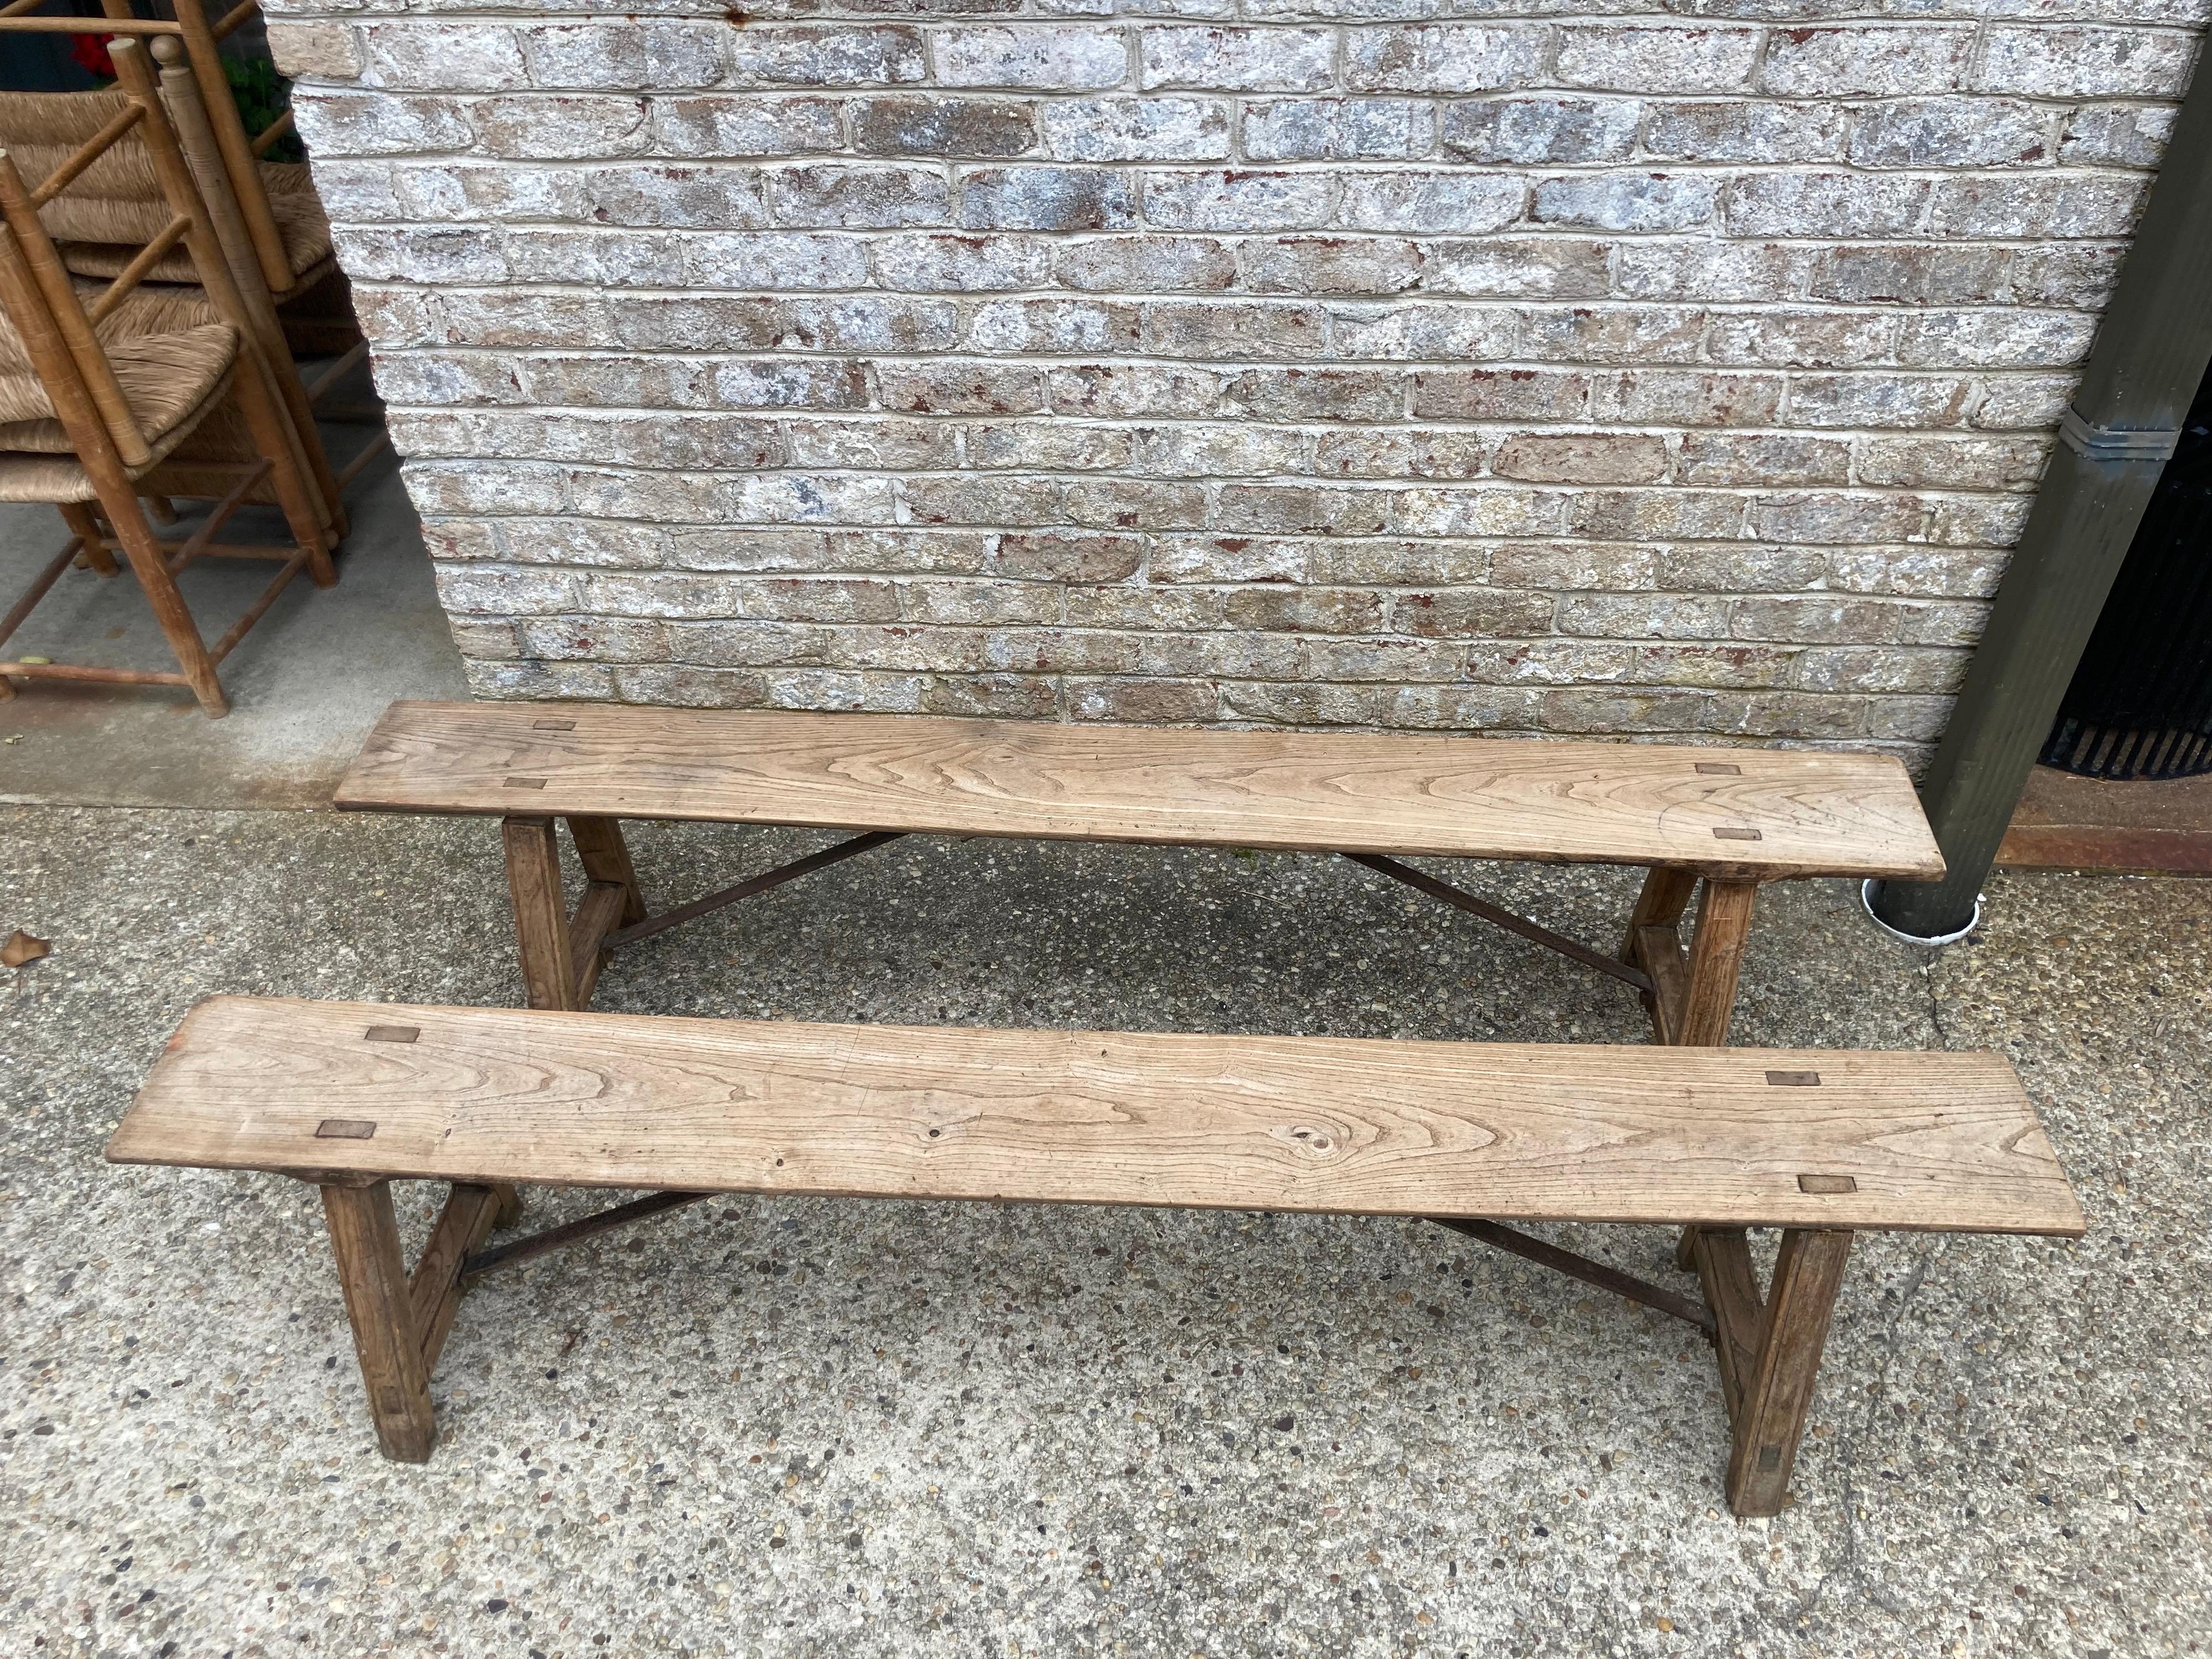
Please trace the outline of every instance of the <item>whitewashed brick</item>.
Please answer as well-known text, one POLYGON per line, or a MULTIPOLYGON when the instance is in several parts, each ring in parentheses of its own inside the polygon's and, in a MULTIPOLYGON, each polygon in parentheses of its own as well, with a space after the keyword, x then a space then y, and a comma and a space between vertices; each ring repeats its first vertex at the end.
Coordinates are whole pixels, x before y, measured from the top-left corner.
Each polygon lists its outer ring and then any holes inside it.
POLYGON ((1845 173, 1787 171, 1747 175, 1735 180, 1725 192, 1725 220, 1730 234, 1745 236, 1863 237, 1908 235, 1923 228, 1934 185, 1915 178, 1861 175, 1845 173))
POLYGON ((1089 168, 1036 166, 973 170, 960 176, 958 216, 960 225, 973 229, 1044 231, 1097 231, 1124 228, 1136 222, 1134 193, 1127 179, 1120 173, 1089 168))
POLYGON ((1644 106, 1632 100, 1532 95, 1456 101, 1446 108, 1443 129, 1443 149, 1453 158, 1480 164, 1566 164, 1623 161, 1633 153, 1644 106))
POLYGON ((1248 28, 1155 24, 1142 27, 1138 35, 1139 85, 1145 88, 1178 88, 1212 91, 1295 92, 1324 90, 1334 82, 1334 33, 1322 28, 1248 28))
POLYGON ((271 17, 266 26, 271 56, 282 73, 291 78, 342 81, 360 76, 365 62, 361 45, 353 29, 343 21, 294 21, 271 17))
POLYGON ((1244 156, 1252 161, 1417 160, 1430 155, 1436 144, 1436 112, 1431 105, 1404 99, 1316 99, 1246 103, 1243 106, 1242 142, 1244 156))
POLYGON ((2014 100, 1987 98, 1949 98, 1903 100, 1869 106, 1859 112, 1849 147, 1849 158, 1856 166, 1871 168, 2047 166, 2052 155, 2051 116, 2045 108, 2014 100))
POLYGON ((530 83, 520 39, 512 28, 493 24, 386 22, 365 24, 358 33, 365 52, 362 82, 370 87, 448 91, 497 91, 514 89, 530 83))
POLYGON ((649 119, 654 143, 663 154, 684 160, 757 156, 784 156, 842 148, 842 132, 839 107, 833 100, 796 95, 708 95, 654 98, 649 104, 649 119))
POLYGON ((2022 525, 2172 123, 2203 0, 2005 0, 1990 19, 1741 0, 1622 16, 1562 0, 1525 12, 1433 0, 903 0, 894 9, 618 18, 567 0, 510 21, 445 0, 285 0, 277 47, 304 75, 298 109, 473 688, 482 694, 1067 718, 1374 725, 1853 744, 1918 757, 1939 729, 2022 525))
POLYGON ((1712 217, 1717 195, 1716 180, 1699 174, 1674 175, 1648 173, 1559 176, 1540 179, 1534 188, 1530 218, 1540 223, 1632 232, 1683 230, 1702 226, 1712 217))
MULTIPOLYGON (((1036 143, 1036 119, 1028 102, 1012 99, 953 97, 933 94, 855 99, 849 106, 854 148, 864 154, 893 155, 934 155, 975 158, 1019 156, 1031 150, 1036 143)), ((836 148, 835 140, 817 148, 836 148)))
POLYGON ((1976 31, 1972 26, 1945 27, 1916 21, 1881 25, 1780 28, 1771 32, 1760 80, 1766 92, 1790 97, 1884 96, 1948 92, 1964 86, 1972 60, 1976 31))
POLYGON ((2197 48, 2194 37, 2184 33, 2140 28, 2067 26, 2045 27, 1992 23, 1987 28, 1977 84, 1984 92, 2058 98, 2121 95, 2177 99, 2185 88, 2197 48))
MULTIPOLYGON (((1528 194, 1525 181, 1514 175, 1441 170, 1348 173, 1342 181, 1341 226, 1348 229, 1465 234, 1501 229, 1520 219, 1528 194)), ((1300 174, 1308 190, 1318 198, 1328 180, 1312 174, 1300 174)))
POLYGON ((1232 287, 1237 280, 1237 262, 1231 245, 1218 238, 1165 235, 1133 235, 1102 238, 1065 245, 1057 249, 1052 265, 1058 283, 1073 289, 1138 293, 1221 290, 1232 287))
POLYGON ((1735 91, 1749 84, 1764 32, 1756 28, 1722 25, 1647 26, 1573 23, 1560 27, 1557 52, 1558 77, 1565 85, 1626 92, 1711 93, 1735 91))
POLYGON ((1656 158, 1679 161, 1763 163, 1811 162, 1841 159, 1849 128, 1848 108, 1837 105, 1714 100, 1680 103, 1648 103, 1642 138, 1647 154, 1656 158))
POLYGON ((745 36, 713 21, 633 17, 623 21, 532 25, 518 32, 533 85, 542 88, 617 88, 632 93, 713 86, 721 79, 730 61, 725 49, 735 45, 742 49, 745 36))
POLYGON ((1345 49, 1346 85, 1352 91, 1442 93, 1484 91, 1531 84, 1540 72, 1546 42, 1542 30, 1527 27, 1492 27, 1460 23, 1354 29, 1348 33, 1345 49))
MULTIPOLYGON (((519 159, 589 159, 640 153, 651 146, 647 100, 635 97, 538 95, 492 98, 478 102, 470 111, 480 150, 489 155, 519 159)), ((408 149, 437 149, 441 145, 414 143, 408 149)))
POLYGON ((1123 85, 1131 76, 1130 47, 1123 30, 1075 25, 957 26, 937 31, 932 46, 938 80, 946 86, 1018 88, 1060 91, 1098 90, 1123 85))
POLYGON ((1227 157, 1231 141, 1230 112, 1227 104, 1182 98, 1054 99, 1041 110, 1046 151, 1057 160, 1090 162, 1217 160, 1227 157))
POLYGON ((902 26, 838 24, 752 27, 736 32, 728 46, 732 80, 745 85, 842 88, 906 84, 923 81, 928 70, 923 39, 920 31, 902 26))
POLYGON ((462 150, 473 143, 477 131, 471 120, 471 111, 450 98, 386 94, 326 92, 298 99, 296 118, 302 137, 313 143, 317 159, 462 150))
MULTIPOLYGON (((1336 193, 1336 180, 1324 173, 1307 172, 1216 171, 1146 173, 1143 178, 1143 210, 1147 223, 1170 230, 1268 231, 1320 228, 1328 223, 1336 193)), ((1345 222, 1357 228, 1374 228, 1348 207, 1345 222)))
POLYGON ((2064 121, 2057 159, 2065 165, 2154 167, 2161 158, 2171 133, 2176 112, 2171 107, 2129 104, 2094 106, 2075 110, 2064 121))

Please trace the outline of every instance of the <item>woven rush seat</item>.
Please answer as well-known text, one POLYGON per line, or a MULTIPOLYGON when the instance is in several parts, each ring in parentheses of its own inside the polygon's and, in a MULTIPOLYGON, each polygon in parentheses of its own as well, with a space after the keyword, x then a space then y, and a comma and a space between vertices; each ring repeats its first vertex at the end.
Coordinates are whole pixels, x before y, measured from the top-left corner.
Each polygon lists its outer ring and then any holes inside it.
MULTIPOLYGON (((125 271, 142 247, 160 233, 169 216, 150 159, 133 135, 115 144, 92 163, 66 193, 41 208, 41 218, 72 274, 111 279, 125 271)), ((112 90, 88 93, 12 93, 0 101, 0 139, 34 189, 126 109, 126 94, 112 90)), ((259 162, 258 167, 293 279, 292 286, 274 296, 280 301, 323 279, 332 264, 333 240, 327 216, 301 164, 259 162)), ((156 263, 144 278, 155 283, 196 284, 199 281, 188 251, 179 246, 156 263)))
MULTIPOLYGON (((153 454, 150 463, 131 471, 134 479, 143 479, 176 451, 223 399, 237 356, 239 332, 228 325, 216 321, 176 332, 126 337, 105 342, 116 378, 153 454)), ((90 501, 98 495, 92 479, 77 460, 68 433, 10 330, 0 345, 0 501, 24 502, 90 501)))
MULTIPOLYGON (((149 493, 189 498, 217 498, 231 489, 238 463, 252 460, 258 452, 251 425, 234 394, 217 398, 199 420, 190 424, 165 454, 158 471, 141 476, 149 493)), ((100 340, 107 346, 137 336, 174 335, 222 321, 218 309, 201 288, 180 287, 141 287, 131 291, 94 330, 100 340)), ((248 488, 244 500, 264 505, 279 503, 274 480, 265 477, 248 488)), ((78 278, 74 286, 88 307, 102 293, 105 285, 89 278, 78 278)), ((21 362, 20 352, 11 360, 9 342, 0 338, 0 366, 21 362)))
MULTIPOLYGON (((331 267, 334 253, 333 234, 322 204, 313 194, 270 182, 269 206, 295 281, 294 287, 275 296, 281 301, 322 279, 331 267)), ((122 273, 138 250, 135 246, 116 243, 57 239, 64 260, 73 274, 109 279, 122 273)), ((196 281, 189 255, 179 249, 160 261, 149 271, 146 281, 157 283, 189 284, 196 281)), ((264 174, 275 165, 263 163, 264 174)))

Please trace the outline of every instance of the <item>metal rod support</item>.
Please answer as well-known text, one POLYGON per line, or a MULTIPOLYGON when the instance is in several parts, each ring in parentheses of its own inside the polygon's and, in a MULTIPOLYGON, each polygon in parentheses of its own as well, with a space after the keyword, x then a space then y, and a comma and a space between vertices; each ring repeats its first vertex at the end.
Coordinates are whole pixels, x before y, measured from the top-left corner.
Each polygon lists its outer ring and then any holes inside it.
POLYGON ((709 1193, 662 1192, 468 1255, 462 1262, 458 1277, 465 1283, 497 1269, 510 1267, 608 1231, 716 1195, 709 1193))
POLYGON ((1641 970, 1434 878, 1410 866, 1381 855, 1343 852, 1339 855, 1416 889, 1436 899, 1492 922, 1522 937, 1649 994, 1652 989, 1652 980, 1641 970))
POLYGON ((601 949, 611 949, 641 941, 681 923, 772 889, 788 881, 850 858, 900 836, 905 832, 872 831, 641 921, 609 933, 601 942, 601 949))
POLYGON ((1430 1221, 1694 1325, 1711 1337, 1717 1333, 1717 1322, 1709 1309, 1698 1302, 1590 1259, 1487 1220, 1431 1216, 1430 1221))

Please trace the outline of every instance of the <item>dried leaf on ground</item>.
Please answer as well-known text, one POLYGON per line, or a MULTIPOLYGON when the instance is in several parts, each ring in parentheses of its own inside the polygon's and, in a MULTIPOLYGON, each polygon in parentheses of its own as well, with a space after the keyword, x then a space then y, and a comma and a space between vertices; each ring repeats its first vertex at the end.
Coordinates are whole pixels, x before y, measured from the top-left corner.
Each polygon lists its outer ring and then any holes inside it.
POLYGON ((0 946, 0 964, 10 969, 16 969, 47 956, 51 949, 50 942, 18 929, 11 933, 0 946))

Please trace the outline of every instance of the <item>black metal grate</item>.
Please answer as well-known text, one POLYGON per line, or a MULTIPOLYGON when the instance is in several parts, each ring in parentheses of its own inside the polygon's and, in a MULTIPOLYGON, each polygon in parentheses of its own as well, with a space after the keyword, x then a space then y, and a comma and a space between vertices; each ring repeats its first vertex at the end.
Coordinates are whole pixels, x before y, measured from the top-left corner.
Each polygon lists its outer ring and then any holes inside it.
POLYGON ((2207 377, 2145 514, 2039 757, 2044 764, 2082 775, 2110 780, 2170 779, 2212 772, 2212 376, 2207 377))

